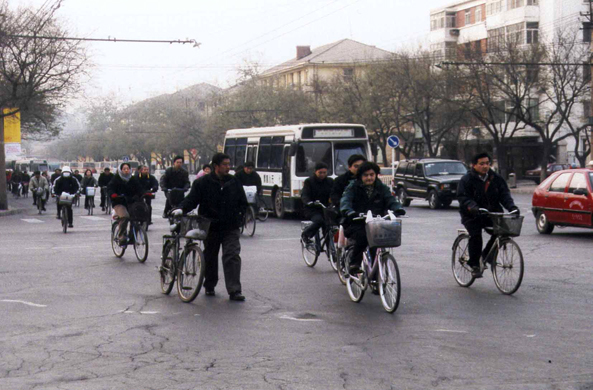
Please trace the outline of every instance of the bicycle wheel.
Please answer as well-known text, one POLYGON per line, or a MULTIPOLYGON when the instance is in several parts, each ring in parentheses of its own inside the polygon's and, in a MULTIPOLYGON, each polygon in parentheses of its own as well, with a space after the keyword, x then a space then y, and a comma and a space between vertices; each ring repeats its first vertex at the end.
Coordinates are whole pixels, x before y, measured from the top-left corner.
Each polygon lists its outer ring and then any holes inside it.
POLYGON ((499 247, 495 263, 493 263, 492 270, 495 283, 500 292, 507 295, 511 295, 517 291, 521 285, 524 273, 524 267, 523 256, 519 246, 515 241, 509 238, 510 239, 505 239, 499 247))
POLYGON ((254 213, 254 209, 250 206, 249 206, 246 213, 245 220, 245 232, 251 237, 254 235, 256 227, 256 218, 254 213))
POLYGON ((174 254, 174 245, 171 241, 167 241, 164 245, 161 258, 161 267, 159 268, 161 288, 161 292, 168 295, 172 290, 175 282, 176 274, 174 254))
POLYGON ((307 245, 306 245, 301 238, 302 257, 307 266, 312 267, 316 265, 318 258, 319 254, 316 249, 316 245, 317 233, 315 237, 314 241, 307 245))
POLYGON ((105 212, 108 216, 111 213, 112 207, 111 201, 108 196, 105 201, 105 212))
POLYGON ((455 280, 461 287, 468 287, 472 285, 476 278, 472 276, 472 272, 470 268, 467 264, 469 260, 469 252, 468 248, 469 242, 469 235, 463 235, 458 237, 453 248, 452 259, 452 269, 455 280))
POLYGON ((178 295, 183 302, 189 303, 193 301, 198 295, 202 286, 205 272, 203 264, 203 253, 198 244, 192 244, 184 249, 177 274, 177 283, 178 295))
POLYGON ((333 235, 330 231, 330 233, 328 233, 327 242, 327 249, 326 253, 331 266, 333 270, 337 272, 338 268, 337 259, 337 252, 335 243, 333 239, 333 235))
POLYGON ((126 248, 126 246, 121 246, 118 241, 119 231, 119 224, 117 223, 113 223, 112 225, 111 244, 113 252, 116 257, 120 258, 124 255, 126 248))
POLYGON ((347 291, 349 296, 352 301, 357 303, 361 301, 364 296, 365 290, 366 290, 364 286, 364 281, 367 273, 363 272, 355 276, 350 275, 347 279, 346 283, 347 291))
POLYGON ((94 198, 93 196, 90 200, 89 209, 91 217, 94 213, 94 209, 95 205, 94 202, 94 198))
POLYGON ((344 285, 346 285, 347 281, 345 263, 345 258, 351 254, 351 249, 347 248, 341 249, 337 248, 337 271, 340 282, 344 285))
POLYGON ((262 208, 258 211, 257 218, 258 220, 262 222, 264 222, 268 219, 269 215, 269 211, 267 209, 263 208, 262 208))
POLYGON ((382 271, 380 274, 379 287, 379 293, 384 309, 389 313, 393 313, 397 308, 399 304, 401 293, 401 286, 399 270, 395 259, 390 253, 386 253, 380 258, 382 271))
POLYGON ((141 263, 145 262, 147 258, 149 250, 149 243, 148 236, 142 224, 133 224, 134 236, 134 251, 138 261, 141 263))
POLYGON ((67 233, 68 223, 68 216, 67 207, 65 206, 63 206, 61 210, 61 220, 63 233, 65 234, 67 233))
POLYGON ((43 201, 40 195, 37 199, 37 202, 38 214, 42 214, 43 205, 43 201))

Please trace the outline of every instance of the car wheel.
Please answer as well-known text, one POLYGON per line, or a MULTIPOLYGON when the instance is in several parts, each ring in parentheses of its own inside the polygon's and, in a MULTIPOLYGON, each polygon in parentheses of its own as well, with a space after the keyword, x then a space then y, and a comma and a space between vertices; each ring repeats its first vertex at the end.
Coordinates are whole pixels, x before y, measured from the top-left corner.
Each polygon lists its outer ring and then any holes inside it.
POLYGON ((453 200, 446 200, 441 202, 443 208, 447 208, 451 205, 452 201, 453 200))
POLYGON ((551 234, 554 228, 554 225, 550 223, 546 215, 543 211, 540 211, 537 216, 536 223, 536 227, 539 233, 542 234, 551 234))
POLYGON ((441 207, 441 204, 438 198, 438 196, 435 190, 431 190, 428 197, 429 207, 432 209, 437 209, 441 207))
POLYGON ((398 190, 397 194, 399 202, 405 207, 408 207, 411 203, 411 199, 409 199, 404 188, 405 187, 400 187, 398 190))

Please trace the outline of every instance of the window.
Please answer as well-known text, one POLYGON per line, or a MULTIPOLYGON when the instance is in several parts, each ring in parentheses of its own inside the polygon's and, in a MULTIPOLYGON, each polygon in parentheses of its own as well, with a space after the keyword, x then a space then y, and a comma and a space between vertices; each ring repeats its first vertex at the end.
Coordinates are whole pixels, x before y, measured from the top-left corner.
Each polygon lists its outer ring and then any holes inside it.
POLYGON ((247 138, 239 138, 237 139, 226 139, 225 144, 224 153, 230 156, 231 167, 236 167, 236 166, 244 164, 245 160, 245 156, 247 149, 247 138))
POLYGON ((524 0, 507 0, 507 8, 508 10, 518 8, 523 6, 524 4, 524 0))
POLYGON ((343 71, 343 78, 345 82, 351 82, 353 79, 354 73, 354 69, 352 68, 344 68, 343 71))
POLYGON ((583 31, 583 42, 590 43, 591 41, 592 23, 588 22, 584 22, 583 25, 582 29, 583 31))
POLYGON ((591 64, 590 64, 586 62, 583 65, 583 81, 586 82, 590 82, 591 80, 591 64))
POLYGON ((527 99, 527 109, 528 113, 532 120, 537 121, 539 121, 540 118, 539 113, 539 101, 538 99, 530 98, 531 99, 527 99))
POLYGON ((284 136, 275 136, 277 137, 272 137, 271 141, 272 145, 271 144, 270 163, 270 169, 281 169, 283 162, 283 157, 282 155, 284 147, 284 136))
POLYGON ((440 13, 432 15, 431 18, 431 31, 437 30, 445 27, 445 14, 444 12, 440 12, 440 13))
POLYGON ((257 168, 261 168, 268 169, 270 161, 271 155, 271 137, 261 137, 260 140, 259 150, 257 162, 257 168))
POLYGON ((526 23, 526 43, 529 44, 538 43, 538 39, 539 39, 538 35, 539 23, 535 22, 530 22, 526 23))
POLYGON ((539 74, 539 66, 527 66, 526 71, 526 83, 531 84, 537 82, 539 74))
POLYGON ((498 49, 500 47, 504 46, 505 33, 505 29, 506 28, 502 27, 496 29, 488 30, 488 50, 490 51, 494 51, 498 49))
POLYGON ((416 164, 413 163, 409 163, 406 171, 406 175, 413 175, 415 171, 416 164))
POLYGON ((537 6, 539 2, 539 0, 527 0, 526 3, 529 6, 537 6))
POLYGON ((348 168, 348 159, 351 155, 358 154, 362 155, 366 157, 366 151, 364 145, 356 143, 335 143, 334 146, 335 161, 334 162, 335 174, 340 175, 346 172, 348 168))
POLYGON ((420 177, 424 177, 423 167, 422 164, 417 164, 416 167, 415 172, 415 176, 420 177))
POLYGON ((523 23, 516 23, 518 24, 511 25, 506 27, 506 37, 509 41, 520 45, 525 43, 525 39, 524 34, 525 24, 523 23))
POLYGON ((408 164, 407 162, 400 162, 397 168, 396 174, 404 175, 408 164))
POLYGON ((449 28, 455 28, 456 26, 456 13, 454 12, 448 12, 446 15, 446 27, 449 28))
POLYGON ((296 172, 297 176, 311 176, 314 172, 314 168, 317 162, 324 162, 329 166, 328 175, 332 175, 332 150, 330 142, 303 142, 298 145, 296 157, 296 172))
POLYGON ((584 100, 583 102, 582 100, 583 110, 583 118, 587 120, 591 115, 591 101, 589 100, 584 100))
POLYGON ((466 10, 465 11, 465 25, 467 25, 471 24, 471 11, 472 10, 468 9, 466 10))
POLYGON ((576 189, 587 189, 587 184, 585 175, 581 173, 575 173, 570 183, 568 191, 568 192, 573 194, 576 189))
POLYGON ((477 7, 475 11, 475 22, 478 23, 482 21, 482 7, 481 5, 477 7))
POLYGON ((571 175, 571 173, 563 173, 557 178, 556 178, 552 184, 549 189, 550 192, 564 192, 566 186, 571 175))
POLYGON ((467 172, 467 168, 460 162, 440 162, 438 163, 434 163, 426 164, 425 167, 426 175, 429 176, 456 175, 465 175, 467 172))
POLYGON ((502 0, 488 0, 488 2, 486 5, 486 12, 487 16, 490 16, 498 13, 501 12, 502 8, 502 0))

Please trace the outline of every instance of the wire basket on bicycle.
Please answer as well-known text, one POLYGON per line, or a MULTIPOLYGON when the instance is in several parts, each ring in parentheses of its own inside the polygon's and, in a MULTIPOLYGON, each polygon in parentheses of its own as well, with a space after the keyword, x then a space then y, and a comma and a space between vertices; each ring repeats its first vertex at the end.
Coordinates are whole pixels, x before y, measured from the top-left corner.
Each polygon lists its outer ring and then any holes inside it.
POLYGON ((401 246, 402 220, 398 218, 394 220, 374 219, 366 223, 365 228, 369 247, 374 248, 392 248, 401 246))
POLYGON ((524 216, 506 215, 500 215, 490 214, 493 224, 493 234, 503 236, 515 237, 520 236, 524 216))
POLYGON ((185 237, 190 231, 191 233, 192 239, 202 240, 206 240, 210 228, 211 220, 203 216, 199 215, 187 215, 182 218, 180 226, 180 234, 185 237))
POLYGON ((147 222, 150 217, 150 210, 148 206, 145 202, 139 201, 131 204, 128 208, 128 212, 130 216, 130 220, 134 221, 143 222, 147 222))
POLYGON ((73 202, 75 196, 74 194, 70 194, 63 192, 59 197, 59 203, 60 205, 64 205, 71 206, 73 202))
POLYGON ((339 214, 338 210, 333 207, 328 207, 323 209, 323 213, 325 222, 328 227, 331 226, 338 226, 339 224, 339 214))

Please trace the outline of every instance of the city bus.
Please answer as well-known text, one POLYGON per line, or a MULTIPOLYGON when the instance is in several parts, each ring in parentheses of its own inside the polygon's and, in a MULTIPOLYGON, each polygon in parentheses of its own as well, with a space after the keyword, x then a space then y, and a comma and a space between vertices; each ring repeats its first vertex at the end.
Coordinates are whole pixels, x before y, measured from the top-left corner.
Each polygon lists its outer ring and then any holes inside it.
POLYGON ((32 172, 39 171, 41 172, 49 170, 49 166, 47 160, 39 159, 23 159, 21 160, 16 160, 14 166, 15 171, 24 172, 22 171, 32 172))
POLYGON ((94 162, 84 162, 82 165, 83 172, 84 171, 88 170, 86 169, 91 169, 92 173, 97 173, 96 167, 96 163, 94 162))
POLYGON ((354 154, 361 154, 370 159, 371 151, 367 132, 364 126, 359 124, 301 124, 295 125, 227 130, 223 150, 231 157, 231 165, 233 170, 247 161, 253 161, 262 180, 263 200, 267 207, 273 210, 277 217, 282 218, 286 212, 298 212, 302 207, 300 196, 304 180, 314 173, 314 167, 317 162, 325 162, 329 167, 327 175, 334 178, 346 172, 348 168, 347 159, 354 154))

